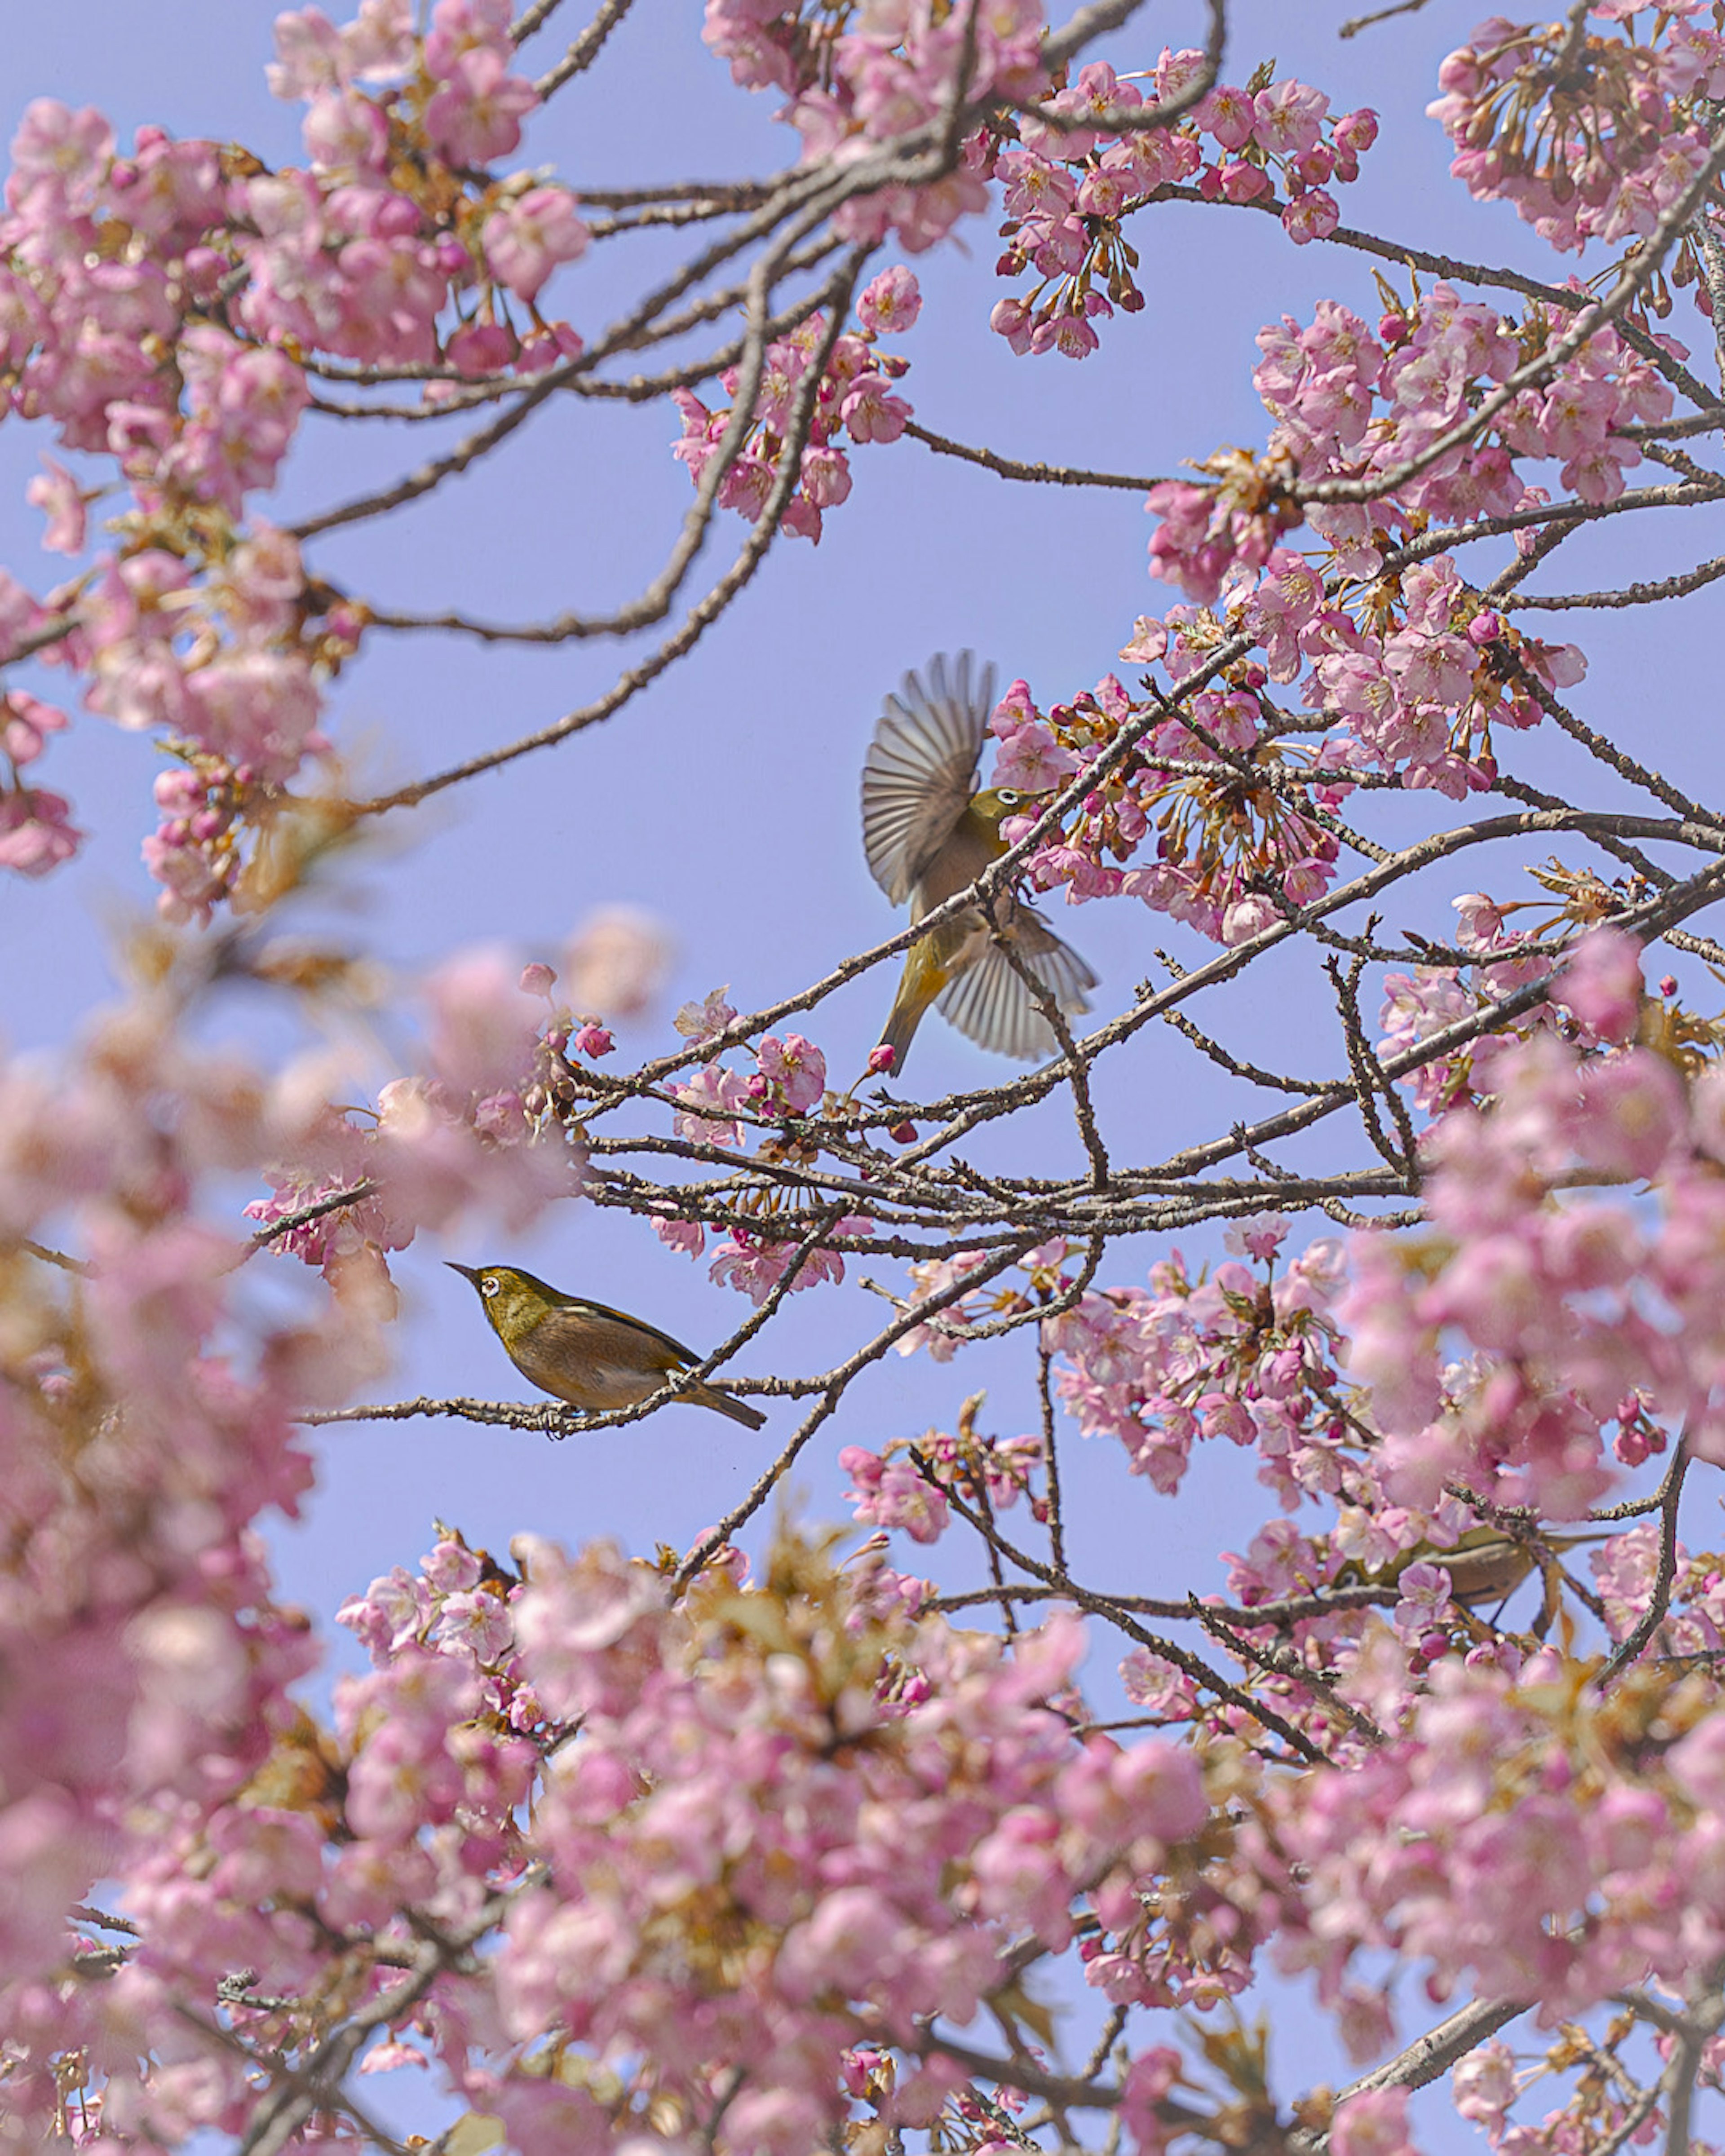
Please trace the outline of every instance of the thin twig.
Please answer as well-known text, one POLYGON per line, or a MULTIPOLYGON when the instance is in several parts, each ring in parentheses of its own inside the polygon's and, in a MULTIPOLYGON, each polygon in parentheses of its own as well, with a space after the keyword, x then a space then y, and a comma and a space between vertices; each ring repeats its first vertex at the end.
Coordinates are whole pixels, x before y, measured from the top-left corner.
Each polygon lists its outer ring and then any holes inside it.
POLYGON ((1599 1681, 1602 1687, 1638 1658, 1666 1615, 1676 1575, 1678 1520, 1682 1489, 1690 1457, 1686 1430, 1678 1440, 1660 1493, 1661 1528, 1659 1563, 1647 1609, 1604 1666, 1599 1681))
POLYGON ((1046 1348, 1038 1345, 1038 1394, 1040 1413, 1050 1554, 1054 1568, 1063 1573, 1067 1570, 1055 1414, 1051 1386, 1051 1354, 1046 1348))
POLYGON ((1616 590, 1554 595, 1524 594, 1507 602, 1515 610, 1563 610, 1581 608, 1625 608, 1689 595, 1725 576, 1725 556, 1700 563, 1690 570, 1651 583, 1637 583, 1616 590))
POLYGON ((903 432, 937 453, 975 464, 1007 480, 1037 484, 1120 490, 1142 493, 1166 481, 1163 478, 1101 472, 1083 468, 1020 460, 989 449, 963 444, 925 427, 913 418, 906 422, 903 432))
POLYGON ((1338 28, 1338 38, 1350 39, 1362 30, 1401 16, 1419 12, 1427 4, 1427 0, 1395 0, 1395 3, 1368 14, 1350 18, 1338 28))
MULTIPOLYGON (((1485 1999, 1464 2007, 1405 2047, 1395 2057, 1342 2089, 1336 2102, 1390 2087, 1415 2089, 1426 2086, 1529 2009, 1527 2003, 1485 1999)), ((1287 2136, 1288 2156, 1318 2156, 1329 2145, 1329 2131, 1296 2130, 1287 2136)))
POLYGON ((1299 1757, 1316 1764, 1322 1755, 1301 1730, 1259 1698, 1243 1690, 1184 1647, 1137 1624, 1119 1604, 1099 1595, 1014 1547, 992 1523, 987 1522, 949 1486, 937 1478, 926 1460, 912 1447, 911 1457, 932 1486, 939 1490, 952 1509, 984 1539, 993 1538, 1007 1560, 1054 1589, 1078 1606, 1100 1616, 1127 1636, 1179 1667, 1202 1686, 1269 1730, 1299 1757))
POLYGON ((565 83, 593 64, 615 28, 627 14, 633 0, 603 0, 593 18, 569 47, 562 59, 536 80, 534 87, 542 100, 549 98, 565 83))

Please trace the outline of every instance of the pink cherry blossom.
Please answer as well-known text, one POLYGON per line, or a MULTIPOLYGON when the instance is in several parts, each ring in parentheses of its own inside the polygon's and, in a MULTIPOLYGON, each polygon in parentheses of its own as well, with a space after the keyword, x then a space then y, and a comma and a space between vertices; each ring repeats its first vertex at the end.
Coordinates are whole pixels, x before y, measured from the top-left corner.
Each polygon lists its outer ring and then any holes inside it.
MULTIPOLYGON (((425 126, 435 148, 454 165, 484 166, 514 151, 521 143, 522 119, 540 100, 526 79, 510 74, 505 56, 489 45, 477 45, 459 54, 450 63, 440 87, 426 107, 425 126)), ((524 254, 507 255, 519 269, 524 265, 524 254)), ((565 243, 572 235, 565 226, 559 237, 565 243)))
POLYGON ((922 309, 922 297, 916 277, 906 266, 895 265, 877 275, 859 296, 856 305, 858 317, 866 329, 879 336, 900 336, 914 326, 922 309))
POLYGON ((85 497, 70 473, 52 459, 44 457, 44 475, 31 480, 25 490, 28 501, 42 510, 49 521, 42 543, 52 551, 74 555, 83 551, 86 539, 85 497))
POLYGON ((760 1075, 773 1090, 774 1094, 793 1114, 800 1114, 818 1105, 825 1089, 826 1062, 819 1050, 799 1034, 793 1033, 782 1040, 771 1034, 763 1039, 757 1052, 760 1075))
POLYGON ((70 804, 61 796, 46 789, 20 787, 0 793, 0 866, 33 877, 47 875, 76 852, 84 835, 70 824, 70 804))
POLYGON ((1602 1040, 1621 1042, 1633 1034, 1643 996, 1640 947, 1633 938, 1606 927, 1595 930, 1581 940, 1563 971, 1560 988, 1561 1002, 1602 1040))
POLYGON ((839 1464, 855 1485, 848 1493, 858 1522, 905 1530, 917 1543, 928 1545, 937 1541, 948 1523, 947 1500, 908 1463, 884 1461, 861 1447, 849 1447, 840 1452, 839 1464))
POLYGON ((486 258, 494 275, 526 302, 533 303, 558 264, 578 259, 588 246, 590 234, 575 209, 574 198, 561 188, 539 187, 510 200, 503 210, 487 222, 483 236, 486 258))
POLYGON ((1390 2087, 1349 2097, 1338 2107, 1331 2130, 1331 2140, 1337 2156, 1417 2156, 1407 2123, 1408 2091, 1404 2087, 1390 2087))

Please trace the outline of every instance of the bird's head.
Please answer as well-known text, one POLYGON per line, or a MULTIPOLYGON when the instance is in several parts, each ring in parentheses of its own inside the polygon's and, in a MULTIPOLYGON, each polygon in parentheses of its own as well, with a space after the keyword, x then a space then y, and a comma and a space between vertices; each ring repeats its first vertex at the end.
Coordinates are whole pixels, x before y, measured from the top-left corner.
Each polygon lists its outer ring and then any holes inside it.
POLYGON ((563 1299, 545 1283, 528 1273, 512 1267, 492 1265, 474 1269, 449 1260, 444 1262, 470 1281, 480 1296, 490 1322, 506 1347, 512 1346, 563 1299))
POLYGON ((1034 812, 1046 796, 1010 788, 996 788, 980 790, 970 798, 968 813, 996 831, 1000 823, 1009 816, 1034 812))

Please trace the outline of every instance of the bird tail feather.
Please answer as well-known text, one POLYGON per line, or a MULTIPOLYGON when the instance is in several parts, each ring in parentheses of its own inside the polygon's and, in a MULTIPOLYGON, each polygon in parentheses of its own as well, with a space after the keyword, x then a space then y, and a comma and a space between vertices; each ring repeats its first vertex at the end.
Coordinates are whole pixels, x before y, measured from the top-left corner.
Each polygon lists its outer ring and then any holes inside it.
POLYGON ((878 1045, 891 1047, 895 1054, 890 1077, 897 1077, 902 1072, 909 1046, 925 1013, 946 985, 949 975, 926 940, 912 946, 878 1045))
POLYGON ((704 1382, 689 1389, 685 1397, 697 1404, 713 1409, 751 1430, 758 1430, 768 1419, 763 1413, 711 1385, 704 1382))
POLYGON ((902 1072, 910 1043, 916 1032, 927 1004, 901 996, 895 1003, 883 1029, 879 1045, 892 1049, 893 1061, 890 1075, 896 1078, 902 1072))

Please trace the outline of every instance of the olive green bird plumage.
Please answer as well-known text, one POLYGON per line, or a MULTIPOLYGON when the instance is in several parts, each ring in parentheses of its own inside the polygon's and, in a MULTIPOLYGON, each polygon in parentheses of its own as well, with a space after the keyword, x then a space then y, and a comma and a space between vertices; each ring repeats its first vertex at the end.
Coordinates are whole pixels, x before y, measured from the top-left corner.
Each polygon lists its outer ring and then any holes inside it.
MULTIPOLYGON (((447 1261, 475 1286, 489 1321, 516 1368, 540 1389, 585 1411, 598 1412, 633 1406, 657 1391, 669 1379, 702 1358, 659 1329, 602 1304, 562 1293, 526 1271, 501 1265, 472 1268, 447 1261)), ((752 1430, 763 1426, 765 1415, 703 1380, 688 1386, 680 1398, 717 1412, 752 1430)))
MULTIPOLYGON (((994 669, 983 666, 973 683, 973 654, 966 651, 950 667, 943 654, 930 660, 925 681, 912 671, 886 701, 862 770, 861 801, 865 850, 873 876, 895 906, 908 902, 915 921, 964 889, 1008 850, 999 829, 1003 819, 1031 807, 1038 797, 1003 789, 973 791, 993 700, 994 669)), ((1034 907, 1010 891, 997 895, 989 911, 971 906, 911 946, 880 1045, 894 1050, 893 1075, 900 1072, 922 1016, 932 1004, 978 1045, 1024 1060, 1041 1060, 1057 1051, 1057 1038, 994 933, 994 929, 1065 1014, 1082 1013, 1096 978, 1084 960, 1060 940, 1034 907)))
MULTIPOLYGON (((1516 1541, 1489 1525, 1466 1530, 1454 1544, 1446 1548, 1424 1542, 1400 1553, 1389 1563, 1359 1574, 1375 1584, 1392 1584, 1413 1564, 1422 1562, 1444 1567, 1450 1577, 1450 1599, 1464 1607, 1471 1607, 1506 1599, 1539 1565, 1541 1546, 1558 1557, 1575 1548, 1609 1538, 1606 1533, 1558 1532, 1541 1527, 1537 1545, 1516 1541)), ((1349 1571, 1359 1568, 1345 1566, 1338 1577, 1344 1584, 1349 1571)))

